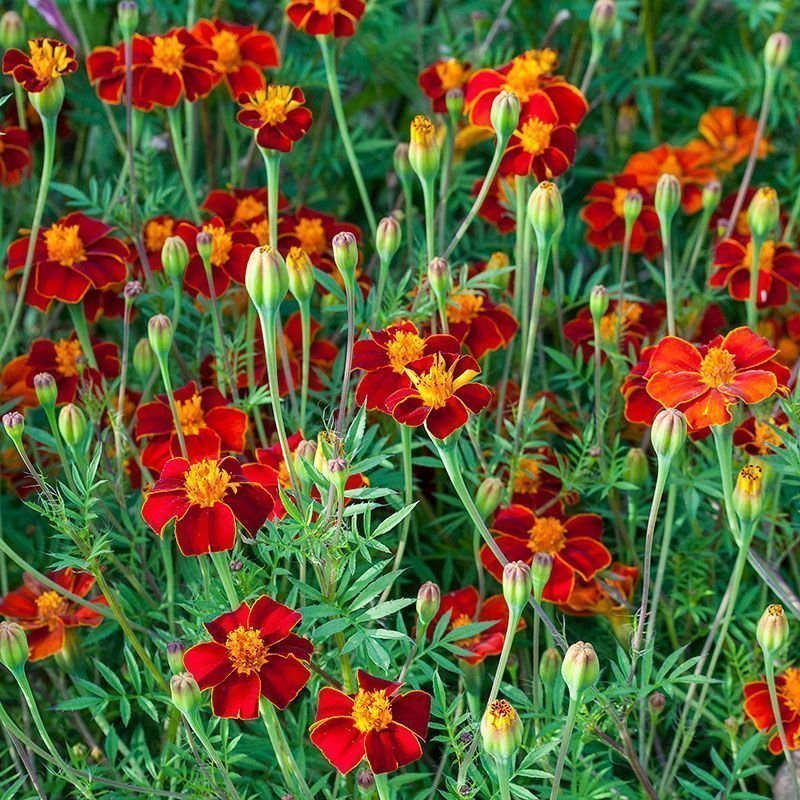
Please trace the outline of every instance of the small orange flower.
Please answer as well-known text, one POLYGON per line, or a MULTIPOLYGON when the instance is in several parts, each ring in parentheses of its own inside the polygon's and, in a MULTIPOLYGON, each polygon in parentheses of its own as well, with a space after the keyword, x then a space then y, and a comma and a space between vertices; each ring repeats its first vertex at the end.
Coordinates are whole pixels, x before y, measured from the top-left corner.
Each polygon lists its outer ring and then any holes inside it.
MULTIPOLYGON (((686 148, 701 155, 705 162, 721 172, 728 172, 750 155, 757 127, 757 121, 746 115, 737 115, 735 109, 728 107, 715 107, 702 115, 698 124, 698 129, 703 138, 692 140, 686 148)), ((767 139, 762 137, 759 145, 758 158, 764 158, 771 148, 767 139)))
POLYGON ((74 49, 69 45, 52 38, 29 39, 29 55, 17 49, 10 49, 5 53, 2 66, 3 73, 12 75, 15 81, 30 93, 40 93, 53 83, 76 70, 77 66, 74 49))
MULTIPOLYGON (((800 668, 792 667, 775 677, 776 691, 780 716, 786 736, 789 749, 794 750, 800 748, 800 668)), ((768 746, 771 753, 778 755, 782 752, 782 746, 778 732, 766 681, 755 681, 744 685, 744 711, 760 731, 770 735, 768 746)))

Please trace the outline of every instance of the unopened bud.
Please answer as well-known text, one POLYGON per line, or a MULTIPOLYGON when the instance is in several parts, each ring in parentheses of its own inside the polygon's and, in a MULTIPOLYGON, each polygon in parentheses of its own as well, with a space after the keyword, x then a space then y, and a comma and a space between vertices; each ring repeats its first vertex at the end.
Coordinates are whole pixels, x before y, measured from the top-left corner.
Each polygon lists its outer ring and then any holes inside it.
POLYGON ((163 270, 172 281, 177 282, 182 281, 184 274, 189 262, 190 258, 188 247, 182 238, 177 236, 171 236, 166 238, 162 246, 161 255, 163 270))
POLYGON ((25 41, 25 33, 24 24, 21 16, 15 11, 6 11, 0 18, 0 46, 4 50, 21 47, 25 41))
POLYGON ((771 187, 762 187, 757 190, 751 201, 748 209, 747 218, 751 233, 755 237, 761 239, 769 236, 779 222, 780 208, 777 193, 771 187))
POLYGON ((338 269, 344 280, 346 286, 353 286, 355 279, 355 272, 358 265, 359 258, 358 243, 353 233, 349 231, 344 231, 335 235, 332 240, 332 245, 334 260, 338 269))
POLYGON ((181 641, 173 640, 166 644, 167 661, 171 672, 176 675, 184 671, 183 657, 185 652, 185 646, 181 641))
POLYGON ((577 700, 585 690, 591 687, 597 680, 599 676, 599 663, 594 647, 590 643, 578 642, 569 647, 565 655, 561 670, 562 677, 570 693, 570 697, 577 700))
POLYGON ((151 347, 157 358, 165 358, 168 354, 172 345, 173 337, 173 328, 170 318, 165 315, 160 314, 152 317, 148 323, 148 340, 151 347))
POLYGON ((616 3, 612 0, 596 0, 591 13, 589 21, 589 26, 593 41, 603 42, 611 32, 616 24, 617 14, 616 3))
POLYGON ((544 590, 550 578, 553 565, 553 557, 549 553, 538 552, 533 555, 531 567, 532 586, 533 592, 537 602, 541 602, 544 590))
POLYGON ((45 372, 36 374, 33 380, 35 392, 39 403, 45 408, 53 408, 57 402, 58 388, 55 379, 52 374, 45 372))
POLYGON ((144 290, 141 282, 137 280, 131 280, 126 283, 123 290, 123 297, 127 300, 133 300, 142 294, 144 290))
POLYGON ((245 284, 252 302, 260 314, 270 314, 276 311, 285 298, 288 290, 288 271, 283 258, 278 251, 267 245, 254 248, 248 260, 245 276, 245 284))
POLYGON ((642 488, 647 482, 649 475, 649 465, 647 457, 644 451, 640 448, 629 448, 626 456, 623 471, 623 480, 627 483, 631 484, 638 488, 642 488))
POLYGON ((202 260, 205 267, 209 269, 211 259, 213 252, 213 247, 214 239, 210 232, 203 230, 196 235, 196 249, 202 260))
POLYGON ((420 180, 424 183, 433 179, 438 171, 440 160, 440 147, 436 135, 435 127, 432 121, 423 115, 417 115, 411 123, 410 132, 410 142, 408 152, 408 157, 411 167, 420 180))
POLYGON ((438 298, 444 298, 452 291, 452 280, 449 263, 443 258, 439 257, 435 257, 428 263, 428 279, 430 287, 434 295, 438 298))
POLYGON ((532 585, 531 569, 525 562, 521 561, 507 563, 503 568, 502 581, 503 594, 510 613, 513 617, 521 615, 531 595, 532 585))
POLYGON ((643 196, 638 190, 631 190, 626 193, 623 202, 623 216, 627 225, 632 225, 638 218, 642 210, 643 204, 643 196))
POLYGON ((483 518, 487 519, 492 515, 499 505, 502 499, 504 491, 504 483, 500 479, 493 477, 486 477, 478 487, 475 499, 475 505, 483 518))
POLYGON ((563 219, 563 201, 558 187, 550 181, 543 181, 534 189, 529 198, 527 208, 528 218, 536 233, 542 240, 549 240, 557 233, 563 219))
POLYGON ((682 448, 686 438, 687 426, 684 414, 676 409, 668 408, 661 411, 657 414, 652 425, 651 434, 651 440, 655 451, 660 458, 673 458, 682 448))
POLYGON ((75 405, 70 403, 63 406, 59 412, 58 421, 58 426, 59 432, 64 440, 69 446, 74 448, 80 445, 84 438, 87 428, 86 418, 83 412, 75 405))
POLYGON ((313 264, 305 250, 300 247, 292 247, 287 254, 286 262, 289 290, 298 302, 302 303, 310 299, 314 291, 316 281, 313 264))
POLYGON ((786 642, 788 638, 788 622, 783 607, 778 604, 772 604, 766 608, 757 625, 756 636, 758 643, 764 652, 772 656, 776 655, 786 642))
POLYGON ((733 495, 733 507, 740 520, 745 523, 751 523, 760 516, 763 506, 763 482, 764 472, 762 467, 756 464, 748 464, 739 471, 733 495))
POLYGON ((512 705, 505 700, 495 700, 487 707, 481 720, 480 730, 482 743, 485 752, 497 760, 504 761, 512 759, 521 746, 524 730, 520 717, 512 705))
POLYGON ((656 186, 655 195, 655 209, 662 226, 669 224, 680 206, 681 200, 681 186, 678 178, 674 175, 667 173, 663 173, 659 178, 656 186))
POLYGON ((774 72, 781 70, 787 62, 791 49, 791 39, 786 33, 780 32, 774 32, 768 39, 765 45, 764 54, 765 65, 767 70, 774 72))
POLYGON ((382 263, 389 263, 392 259, 399 248, 401 241, 401 230, 400 225, 395 217, 391 216, 382 218, 377 227, 376 236, 376 251, 377 251, 382 263))
POLYGON ((420 625, 427 626, 439 611, 441 598, 441 594, 438 585, 433 582, 429 581, 421 585, 418 591, 416 605, 417 614, 420 625))
POLYGON ((4 428, 7 434, 18 447, 21 445, 21 441, 25 425, 25 420, 22 414, 16 411, 12 411, 3 415, 2 420, 4 428))
POLYGON ((197 707, 200 699, 200 691, 197 683, 193 676, 188 672, 182 672, 171 677, 170 684, 171 695, 173 703, 178 710, 185 715, 189 715, 193 713, 197 707))
POLYGON ((395 147, 393 158, 393 162, 395 171, 398 176, 403 182, 409 180, 413 173, 409 158, 409 144, 402 142, 395 147))
POLYGON ((21 668, 26 662, 28 658, 28 645, 25 631, 17 622, 3 621, 0 625, 0 662, 8 669, 13 672, 21 668))
POLYGON ((658 691, 651 693, 648 699, 648 705, 650 710, 653 715, 658 715, 664 708, 666 704, 666 698, 664 694, 658 691))
POLYGON ((445 97, 445 105, 451 117, 458 118, 463 110, 464 98, 464 93, 462 89, 458 87, 447 90, 445 97))
POLYGON ((336 457, 328 461, 327 470, 331 482, 336 489, 339 496, 343 496, 349 474, 349 462, 344 457, 336 457))
POLYGON ((371 770, 364 768, 359 771, 356 777, 356 783, 360 791, 366 793, 370 793, 373 789, 375 785, 375 778, 374 774, 371 770))
POLYGON ((142 338, 137 342, 133 352, 133 363, 134 369, 138 377, 144 380, 150 376, 156 366, 156 360, 154 352, 147 338, 142 338))
POLYGON ((122 0, 118 5, 118 22, 120 30, 124 39, 129 40, 135 31, 139 21, 139 13, 138 6, 135 0, 122 0))
POLYGON ((599 322, 608 310, 610 300, 608 290, 603 285, 598 285, 592 288, 590 295, 590 303, 589 301, 590 312, 595 323, 599 325, 599 322))
POLYGON ((718 206, 720 202, 722 194, 722 187, 720 182, 716 180, 710 180, 704 185, 702 193, 702 205, 703 209, 709 212, 713 212, 718 206))
POLYGON ((60 77, 55 77, 41 92, 29 92, 28 97, 32 105, 42 119, 55 119, 60 112, 64 102, 65 92, 63 81, 60 77))
POLYGON ((306 481, 311 480, 311 475, 307 468, 308 465, 314 464, 317 447, 316 441, 301 440, 294 452, 293 457, 293 461, 296 473, 301 481, 306 481))
POLYGON ((490 120, 493 128, 499 138, 505 140, 515 131, 520 118, 520 103, 516 94, 503 90, 496 95, 493 101, 490 112, 490 120))
POLYGON ((542 682, 547 686, 553 686, 557 679, 561 669, 562 661, 562 657, 559 651, 555 648, 551 647, 546 649, 543 653, 540 662, 539 672, 542 682))

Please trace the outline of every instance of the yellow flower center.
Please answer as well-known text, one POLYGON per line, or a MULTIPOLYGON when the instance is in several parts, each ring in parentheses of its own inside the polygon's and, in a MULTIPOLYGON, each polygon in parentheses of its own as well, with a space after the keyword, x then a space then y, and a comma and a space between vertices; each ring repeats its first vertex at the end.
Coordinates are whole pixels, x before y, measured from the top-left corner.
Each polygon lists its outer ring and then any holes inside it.
POLYGON ((292 87, 287 85, 269 85, 266 90, 258 89, 253 96, 253 100, 245 105, 245 107, 256 111, 265 125, 278 125, 286 120, 289 112, 300 105, 296 101, 291 99, 292 87))
POLYGON ((509 729, 515 725, 517 721, 517 713, 508 701, 502 699, 493 701, 489 707, 487 714, 487 723, 494 729, 498 731, 504 731, 509 729))
MULTIPOLYGON (((766 240, 762 246, 759 255, 759 262, 758 267, 759 271, 771 272, 772 270, 775 251, 775 242, 772 240, 766 240)), ((751 271, 754 258, 754 247, 752 239, 747 245, 745 258, 743 264, 751 271)))
POLYGON ((542 517, 536 519, 529 532, 529 540, 526 546, 534 553, 546 553, 552 555, 561 551, 566 543, 566 530, 563 524, 557 517, 542 517))
POLYGON ((455 323, 470 323, 481 311, 484 304, 484 298, 482 295, 469 292, 460 292, 451 296, 447 309, 447 316, 449 321, 455 323))
POLYGON ((83 355, 81 347, 78 340, 62 339, 54 343, 56 367, 63 377, 73 377, 79 374, 79 360, 83 355))
POLYGON ((228 231, 221 227, 208 224, 203 226, 203 231, 210 234, 212 238, 212 251, 210 259, 212 266, 219 267, 224 265, 228 260, 233 243, 232 236, 228 231))
POLYGON ((528 153, 535 155, 541 154, 549 146, 550 142, 551 134, 555 126, 552 124, 546 123, 537 118, 533 117, 525 122, 519 134, 520 141, 524 150, 528 153))
MULTIPOLYGON (((754 444, 758 447, 760 454, 767 454, 772 452, 772 446, 777 447, 781 447, 783 443, 776 431, 771 425, 756 419, 754 426, 754 444)), ((782 430, 786 431, 789 427, 785 424, 775 426, 782 430)), ((775 423, 774 418, 770 418, 770 422, 774 427, 775 423)))
POLYGON ((204 421, 204 413, 201 406, 201 396, 195 393, 192 397, 184 401, 176 400, 177 414, 180 426, 184 435, 194 435, 198 434, 200 430, 207 427, 204 421))
POLYGON ((168 36, 164 37, 156 36, 153 43, 152 65, 169 75, 179 72, 185 64, 184 55, 185 46, 180 42, 176 36, 168 36))
POLYGON ((630 190, 625 188, 616 187, 614 191, 614 197, 612 201, 612 208, 616 217, 624 218, 625 214, 624 206, 628 195, 634 193, 630 190))
POLYGON ((314 0, 314 7, 317 12, 321 14, 325 14, 334 13, 338 11, 340 7, 340 0, 314 0))
POLYGON ((267 220, 265 219, 251 224, 249 230, 256 238, 261 246, 268 244, 269 240, 269 225, 267 220))
POLYGON ((437 75, 445 92, 460 87, 466 81, 467 72, 458 60, 452 58, 437 63, 435 69, 437 75))
POLYGON ((46 623, 62 615, 66 609, 66 601, 58 592, 51 590, 43 593, 35 599, 37 610, 38 618, 46 623))
MULTIPOLYGON (((451 621, 450 630, 454 630, 473 623, 472 619, 469 615, 462 613, 457 616, 451 621)), ((478 641, 479 636, 474 636, 456 640, 456 644, 466 649, 471 645, 478 641)))
POLYGON ((267 209, 264 203, 260 201, 252 195, 247 195, 238 200, 233 216, 233 223, 239 222, 241 223, 248 222, 266 213, 267 209))
POLYGON ((396 373, 403 374, 406 365, 422 357, 424 350, 424 340, 416 333, 401 331, 397 331, 387 346, 388 354, 391 366, 396 373))
POLYGON ((46 39, 39 42, 33 40, 29 40, 30 58, 31 65, 38 79, 48 81, 58 78, 68 70, 72 59, 68 56, 67 46, 62 43, 58 43, 54 46, 52 42, 46 39))
POLYGON ((787 706, 796 713, 800 715, 800 668, 789 668, 784 673, 784 684, 778 689, 778 693, 784 700, 787 706))
POLYGON ((191 464, 185 475, 184 486, 187 498, 192 504, 204 507, 211 507, 222 500, 229 488, 236 492, 236 484, 232 484, 230 474, 220 468, 216 460, 204 459, 204 460, 191 464))
POLYGON ((152 220, 147 223, 144 230, 144 237, 146 249, 150 252, 160 252, 167 238, 173 235, 175 221, 169 217, 162 220, 152 220))
POLYGON ((213 36, 211 40, 211 47, 216 51, 217 57, 214 63, 215 68, 218 72, 225 73, 231 73, 239 71, 242 61, 238 41, 236 36, 229 31, 223 30, 213 36))
POLYGON ((405 370, 424 404, 433 409, 443 408, 457 389, 469 382, 477 373, 471 370, 467 370, 457 378, 453 378, 453 372, 456 362, 448 369, 441 354, 437 353, 430 368, 425 374, 419 375, 409 370, 405 370))
POLYGON ((327 241, 323 224, 321 218, 316 217, 312 218, 301 218, 297 223, 294 229, 295 235, 300 242, 300 246, 309 254, 322 254, 326 249, 327 245, 327 241))
POLYGON ((725 349, 718 347, 711 347, 702 361, 700 368, 701 379, 711 388, 716 388, 729 383, 736 376, 736 371, 734 355, 725 349))
POLYGON ((411 142, 423 148, 428 149, 434 145, 436 137, 435 127, 432 121, 427 117, 423 115, 416 115, 412 121, 410 129, 410 134, 411 142))
POLYGON ((514 484, 514 491, 516 492, 529 494, 535 492, 539 487, 541 480, 541 467, 536 459, 522 458, 519 463, 519 468, 515 477, 514 484))
POLYGON ((637 324, 642 315, 643 310, 640 304, 623 301, 621 316, 616 308, 602 317, 599 324, 600 336, 603 341, 609 343, 616 342, 619 323, 621 317, 623 331, 627 330, 632 324, 637 324))
POLYGON ((392 715, 390 701, 384 690, 367 691, 360 688, 354 699, 352 718, 357 729, 364 733, 372 731, 378 732, 385 730, 392 721, 392 715))
POLYGON ((543 50, 531 50, 513 59, 511 67, 506 76, 506 82, 503 88, 507 91, 512 92, 518 97, 520 103, 524 103, 541 85, 541 79, 555 68, 557 61, 557 53, 553 50, 548 48, 543 50))
POLYGON ((260 670, 267 659, 267 649, 257 630, 239 626, 228 634, 225 645, 228 652, 228 657, 230 662, 239 674, 247 674, 260 670))
POLYGON ((748 496, 759 495, 762 489, 763 477, 763 468, 755 464, 748 464, 741 469, 737 478, 736 488, 740 494, 748 496))
POLYGON ((85 260, 86 256, 84 246, 79 233, 79 226, 75 225, 69 226, 54 224, 44 234, 48 259, 59 263, 63 266, 71 266, 76 263, 85 260))

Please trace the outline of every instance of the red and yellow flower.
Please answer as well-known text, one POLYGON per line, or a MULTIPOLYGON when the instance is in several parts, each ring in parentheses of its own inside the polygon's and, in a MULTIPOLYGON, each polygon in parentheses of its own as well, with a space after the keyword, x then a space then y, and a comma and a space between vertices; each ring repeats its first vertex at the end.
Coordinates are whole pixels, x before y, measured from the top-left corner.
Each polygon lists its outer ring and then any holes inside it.
POLYGON ((358 690, 353 696, 326 686, 320 691, 315 721, 310 728, 310 740, 340 773, 347 774, 365 759, 374 774, 386 774, 414 762, 422 756, 422 744, 427 736, 430 715, 431 697, 425 692, 418 690, 400 693, 401 683, 386 680, 359 670, 357 674, 358 690))
MULTIPOLYGON (((800 748, 800 668, 791 667, 775 677, 775 683, 779 712, 789 749, 794 750, 800 748)), ((760 731, 769 735, 768 749, 776 756, 782 752, 782 745, 778 731, 766 681, 749 682, 744 687, 744 711, 760 731)))
POLYGON ((73 47, 53 38, 37 38, 28 41, 29 54, 13 48, 6 51, 2 64, 2 70, 4 74, 12 75, 13 79, 28 92, 36 94, 45 90, 54 82, 74 72, 78 66, 73 47))
MULTIPOLYGON (((269 231, 266 187, 251 189, 216 189, 209 192, 201 207, 223 222, 226 227, 232 230, 246 230, 253 234, 261 245, 269 243, 269 231)), ((288 202, 285 197, 279 193, 278 200, 278 211, 286 208, 288 202)))
MULTIPOLYGON (((490 223, 502 234, 508 233, 516 229, 516 218, 514 208, 514 196, 515 190, 514 185, 516 178, 513 174, 504 176, 496 176, 492 182, 485 199, 478 212, 480 218, 490 223)), ((479 179, 472 185, 471 196, 477 197, 483 185, 483 179, 479 179)))
MULTIPOLYGON (((691 140, 686 148, 701 155, 704 161, 720 172, 727 173, 748 157, 751 151, 757 128, 757 120, 747 115, 738 115, 733 107, 714 107, 702 115, 698 124, 698 130, 703 138, 691 140)), ((769 152, 771 148, 767 137, 762 137, 759 143, 757 158, 764 158, 769 152)))
POLYGON ((24 355, 15 358, 8 362, 0 372, 0 405, 10 407, 23 406, 34 407, 38 405, 38 400, 34 389, 28 382, 29 377, 32 379, 28 365, 28 357, 24 355))
POLYGON ((557 464, 557 459, 553 452, 545 447, 541 447, 538 451, 524 456, 519 459, 512 489, 511 503, 524 506, 534 511, 544 506, 551 508, 562 490, 562 481, 557 475, 550 471, 546 467, 554 468, 557 464))
POLYGON ((238 99, 241 109, 237 115, 237 119, 242 125, 256 131, 256 140, 259 147, 282 152, 290 152, 294 144, 304 136, 312 124, 312 115, 309 109, 304 106, 305 96, 299 88, 286 85, 271 84, 264 89, 257 89, 255 92, 241 95, 238 99))
POLYGON ((741 447, 750 455, 760 457, 768 456, 785 445, 778 432, 779 431, 791 434, 788 417, 785 413, 781 412, 775 415, 763 420, 752 414, 734 430, 733 441, 734 445, 741 447))
POLYGON ((321 257, 332 254, 332 238, 339 233, 346 232, 353 234, 358 244, 362 241, 362 233, 359 227, 352 224, 338 221, 335 217, 302 205, 292 213, 282 216, 279 222, 279 248, 283 253, 294 247, 301 247, 316 266, 320 266, 321 257))
POLYGON ((334 38, 341 38, 353 36, 356 29, 356 25, 365 11, 365 3, 361 0, 289 0, 286 9, 287 16, 296 29, 303 31, 310 35, 328 35, 332 34, 334 38))
POLYGON ((30 137, 25 129, 15 126, 1 126, 0 131, 0 186, 8 188, 17 185, 28 172, 31 164, 30 137))
POLYGON ((518 323, 507 305, 493 303, 487 292, 480 290, 456 288, 448 299, 447 310, 449 333, 465 346, 477 360, 489 352, 508 346, 517 331, 518 323))
POLYGON ((448 91, 456 89, 463 89, 471 74, 471 65, 467 62, 463 62, 455 58, 448 58, 437 61, 426 68, 418 75, 418 83, 424 93, 431 101, 433 111, 439 113, 445 113, 447 109, 445 99, 448 91))

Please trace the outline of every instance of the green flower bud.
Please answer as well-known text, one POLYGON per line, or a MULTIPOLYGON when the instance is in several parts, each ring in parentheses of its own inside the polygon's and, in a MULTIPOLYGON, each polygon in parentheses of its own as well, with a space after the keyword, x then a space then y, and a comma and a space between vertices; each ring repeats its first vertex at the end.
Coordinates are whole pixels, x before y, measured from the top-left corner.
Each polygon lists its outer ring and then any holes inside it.
POLYGON ((3 415, 2 420, 4 428, 7 434, 18 448, 21 446, 22 437, 25 425, 25 420, 23 416, 20 412, 12 411, 3 415))
POLYGON ((503 594, 511 615, 521 615, 531 595, 532 585, 531 569, 524 561, 508 562, 503 568, 502 581, 503 594))
POLYGON ((532 586, 533 592, 537 602, 541 602, 544 590, 551 575, 553 563, 553 558, 550 554, 541 552, 536 552, 533 557, 531 567, 532 586))
POLYGON ((142 338, 137 343, 133 352, 133 364, 136 374, 142 379, 148 378, 155 368, 157 364, 154 352, 147 338, 142 338))
POLYGON ((449 264, 444 258, 439 257, 435 257, 428 263, 428 279, 430 287, 434 295, 438 298, 447 297, 452 289, 452 281, 449 264))
POLYGON ((633 448, 629 449, 626 455, 623 473, 623 479, 628 483, 632 484, 638 488, 642 488, 647 482, 649 475, 649 465, 647 457, 644 451, 640 448, 633 448))
POLYGON ((314 464, 317 448, 317 442, 306 440, 301 440, 296 448, 294 452, 293 459, 295 471, 301 481, 307 481, 311 480, 312 476, 306 466, 314 464))
POLYGON ((25 41, 25 33, 24 24, 21 16, 15 11, 6 11, 0 18, 0 46, 4 50, 21 47, 25 41))
POLYGON ((578 642, 569 647, 565 655, 561 670, 562 677, 569 691, 571 698, 577 700, 585 690, 591 687, 597 680, 599 676, 599 663, 594 647, 590 643, 578 642))
POLYGON ((457 87, 447 91, 445 95, 445 105, 451 117, 457 119, 462 113, 464 102, 464 94, 463 89, 457 87))
POLYGON ((328 468, 328 464, 330 460, 344 455, 344 443, 341 437, 334 431, 322 431, 318 433, 316 450, 314 456, 314 467, 321 475, 330 481, 330 474, 328 468))
POLYGON ((358 243, 353 233, 348 231, 344 231, 335 235, 332 240, 332 245, 334 260, 346 286, 352 286, 355 280, 355 272, 358 265, 359 258, 358 243))
POLYGON ((481 720, 480 728, 481 738, 484 750, 496 760, 504 761, 513 758, 521 746, 524 730, 520 717, 512 705, 505 700, 494 700, 486 709, 481 720))
POLYGON ((593 41, 604 42, 612 31, 616 23, 617 15, 616 4, 611 0, 596 0, 590 15, 589 26, 593 41))
POLYGON ((402 182, 408 181, 411 177, 413 173, 409 158, 409 144, 402 142, 397 144, 393 156, 394 170, 402 182))
POLYGON ((151 348, 158 358, 165 358, 168 354, 172 345, 173 337, 173 330, 171 320, 165 315, 160 314, 152 317, 148 323, 148 340, 151 348))
POLYGON ((753 236, 762 239, 768 236, 779 223, 780 207, 776 191, 769 187, 762 187, 757 190, 750 203, 747 215, 748 223, 753 236))
POLYGON ((623 203, 623 213, 624 219, 627 225, 632 225, 638 218, 642 210, 643 204, 643 198, 641 193, 637 190, 629 190, 626 194, 623 203))
POLYGON ((677 177, 671 174, 665 173, 660 176, 657 183, 655 193, 655 209, 659 219, 663 225, 671 221, 680 206, 681 200, 681 186, 677 177))
POLYGON ((33 381, 36 395, 39 402, 44 408, 54 408, 57 400, 58 388, 56 382, 52 374, 45 372, 36 374, 33 381))
POLYGON ((759 620, 756 631, 756 637, 759 645, 766 654, 775 656, 788 639, 788 622, 783 607, 778 604, 772 604, 767 607, 759 620))
POLYGON ((421 585, 418 591, 416 607, 419 624, 423 626, 427 626, 437 614, 440 608, 441 594, 438 585, 433 582, 429 581, 421 585))
POLYGON ((117 10, 118 25, 124 39, 129 40, 135 31, 139 21, 139 12, 137 3, 133 0, 121 0, 118 5, 117 10))
POLYGON ((439 170, 440 158, 440 147, 437 139, 435 127, 432 121, 424 115, 417 115, 411 123, 410 132, 410 142, 408 152, 408 158, 412 169, 421 181, 425 182, 433 179, 439 170))
POLYGON ((172 701, 175 706, 182 714, 189 715, 195 711, 199 703, 200 697, 200 691, 197 683, 192 675, 188 672, 182 672, 172 677, 170 681, 170 686, 172 701))
POLYGON ((177 640, 174 640, 167 643, 166 647, 167 659, 171 672, 176 675, 184 671, 183 658, 186 649, 183 643, 177 640))
POLYGON ((346 458, 339 457, 328 460, 327 471, 331 481, 340 497, 343 494, 349 474, 349 464, 346 458))
POLYGON ((80 445, 84 438, 87 428, 86 418, 83 412, 75 405, 70 403, 63 406, 60 410, 58 418, 58 428, 61 435, 65 442, 71 447, 76 447, 80 445))
POLYGON ((57 117, 62 108, 65 95, 65 89, 61 78, 55 78, 39 93, 29 92, 28 95, 31 104, 42 119, 53 119, 57 117))
POLYGON ((786 64, 790 54, 792 42, 789 36, 782 32, 774 32, 768 39, 765 45, 764 52, 765 65, 768 72, 776 72, 782 69, 786 64))
POLYGON ((547 240, 553 237, 557 232, 563 219, 563 203, 560 192, 555 184, 549 181, 543 181, 534 189, 529 198, 527 208, 528 218, 538 237, 547 240))
POLYGON ((213 252, 213 236, 207 230, 201 230, 196 236, 196 249, 201 258, 205 267, 210 269, 211 263, 211 259, 213 252))
POLYGON ((598 285, 592 288, 590 295, 590 303, 589 301, 590 312, 595 323, 599 324, 599 322, 608 310, 610 300, 608 291, 603 285, 598 285))
POLYGON ((253 249, 248 261, 245 277, 245 283, 249 296, 259 313, 271 313, 276 311, 286 296, 288 289, 288 272, 284 260, 278 251, 268 245, 264 245, 253 249))
POLYGON ((177 236, 171 236, 166 238, 162 246, 161 254, 163 270, 172 281, 179 282, 182 280, 190 259, 188 248, 182 238, 177 236))
POLYGON ((648 699, 648 704, 650 712, 655 716, 658 716, 663 710, 666 704, 666 696, 661 692, 656 691, 651 694, 648 699))
POLYGON ((558 678, 562 663, 562 657, 559 651, 555 648, 550 647, 544 651, 541 658, 539 672, 542 682, 547 686, 553 686, 558 678))
POLYGON ((687 429, 686 419, 682 412, 672 408, 664 409, 657 414, 654 420, 651 431, 651 440, 655 451, 659 457, 672 458, 681 450, 685 441, 687 429))
POLYGON ((399 248, 401 241, 401 230, 400 225, 396 218, 392 216, 382 218, 377 227, 376 236, 376 249, 382 262, 387 263, 391 261, 399 248))
POLYGON ((499 139, 507 139, 516 129, 520 115, 520 103, 518 97, 514 93, 503 90, 496 95, 493 101, 490 112, 490 121, 499 139))
POLYGON ((703 189, 702 196, 702 205, 703 209, 709 212, 713 212, 718 206, 721 199, 722 189, 721 183, 716 180, 711 180, 706 183, 703 189))
POLYGON ((28 645, 25 631, 17 622, 3 621, 0 624, 0 662, 8 669, 13 672, 21 668, 28 661, 28 645))
POLYGON ((736 514, 743 523, 751 523, 759 517, 763 508, 763 484, 764 472, 762 467, 756 464, 747 464, 739 473, 733 494, 732 503, 736 514))
POLYGON ((494 512, 501 502, 504 491, 504 483, 500 479, 493 477, 486 477, 479 486, 475 498, 475 504, 483 519, 488 519, 494 512))
POLYGON ((292 247, 287 254, 285 262, 287 269, 289 291, 299 303, 309 300, 313 294, 316 282, 314 267, 307 253, 300 247, 292 247))

